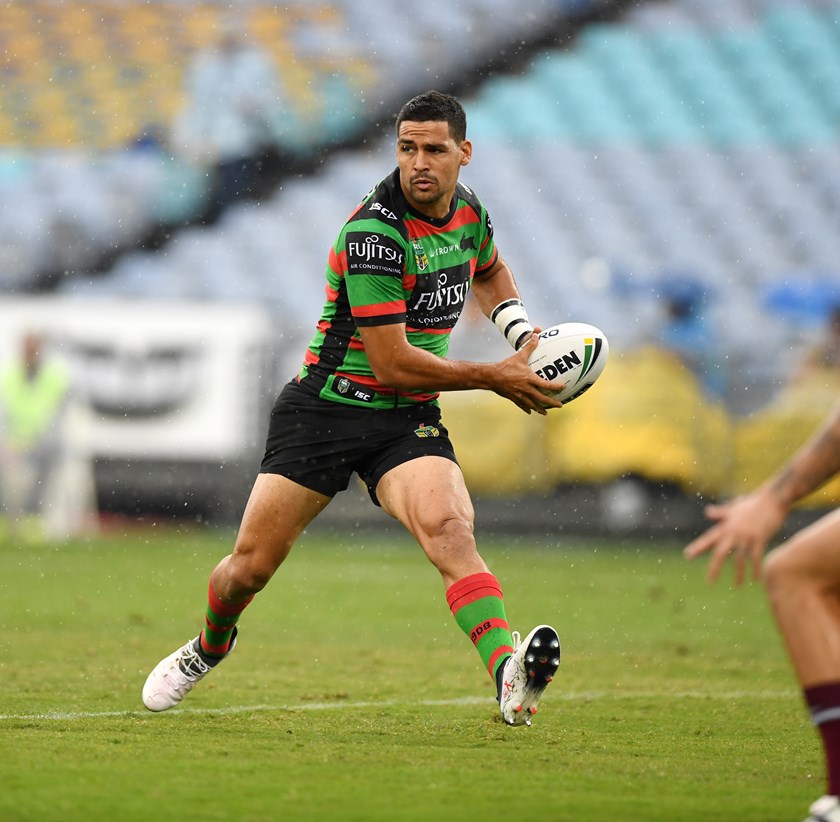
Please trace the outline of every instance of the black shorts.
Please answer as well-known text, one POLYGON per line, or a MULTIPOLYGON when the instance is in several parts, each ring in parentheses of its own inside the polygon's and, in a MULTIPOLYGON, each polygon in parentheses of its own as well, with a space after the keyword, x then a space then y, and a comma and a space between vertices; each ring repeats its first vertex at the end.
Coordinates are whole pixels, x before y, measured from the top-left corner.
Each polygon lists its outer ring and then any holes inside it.
POLYGON ((441 424, 439 407, 429 404, 384 410, 345 405, 311 396, 294 379, 281 390, 271 413, 265 453, 261 466, 261 472, 282 475, 305 487, 330 497, 347 488, 354 470, 365 483, 373 503, 379 505, 375 490, 379 481, 386 472, 403 463, 422 456, 441 456, 457 462, 446 428, 441 424))

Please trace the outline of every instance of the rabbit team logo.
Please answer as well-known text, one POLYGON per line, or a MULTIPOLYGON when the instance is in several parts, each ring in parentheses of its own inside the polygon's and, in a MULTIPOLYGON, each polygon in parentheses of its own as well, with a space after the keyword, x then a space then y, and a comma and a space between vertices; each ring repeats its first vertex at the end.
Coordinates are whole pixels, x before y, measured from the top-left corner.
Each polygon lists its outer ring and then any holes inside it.
POLYGON ((460 251, 473 250, 477 250, 476 247, 474 237, 463 235, 459 245, 460 251))

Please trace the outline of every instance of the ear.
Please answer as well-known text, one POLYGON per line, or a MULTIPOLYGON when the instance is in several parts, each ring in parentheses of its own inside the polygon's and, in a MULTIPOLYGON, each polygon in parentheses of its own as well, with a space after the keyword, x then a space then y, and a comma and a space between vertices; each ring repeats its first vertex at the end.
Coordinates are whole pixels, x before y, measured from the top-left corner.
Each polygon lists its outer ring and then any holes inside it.
POLYGON ((472 156, 472 143, 468 140, 464 140, 460 145, 461 155, 462 153, 460 164, 462 166, 468 165, 472 156))

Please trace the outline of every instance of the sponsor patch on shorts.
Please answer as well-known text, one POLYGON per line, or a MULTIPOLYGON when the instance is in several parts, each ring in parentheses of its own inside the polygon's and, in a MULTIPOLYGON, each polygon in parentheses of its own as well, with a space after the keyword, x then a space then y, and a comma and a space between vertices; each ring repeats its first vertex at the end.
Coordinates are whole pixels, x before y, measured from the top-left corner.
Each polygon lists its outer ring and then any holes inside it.
POLYGON ((333 383, 333 390, 338 394, 366 403, 372 403, 375 397, 373 390, 368 387, 349 379, 345 377, 336 377, 333 383))

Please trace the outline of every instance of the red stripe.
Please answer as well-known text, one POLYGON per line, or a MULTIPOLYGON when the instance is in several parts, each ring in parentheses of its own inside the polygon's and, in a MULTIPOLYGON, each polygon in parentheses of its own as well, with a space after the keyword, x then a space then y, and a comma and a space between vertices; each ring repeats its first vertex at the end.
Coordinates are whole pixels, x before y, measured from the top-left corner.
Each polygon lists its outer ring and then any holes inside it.
POLYGON ((341 260, 334 247, 330 249, 328 260, 328 265, 331 270, 336 273, 346 269, 346 254, 345 257, 343 266, 341 260))
POLYGON ((234 625, 221 626, 216 624, 207 616, 205 616, 205 623, 208 630, 214 633, 223 633, 232 631, 234 625))
POLYGON ((492 573, 478 573, 466 577, 453 584, 447 589, 446 596, 450 609, 454 612, 484 596, 494 596, 503 600, 502 592, 498 581, 492 573))
POLYGON ((475 637, 474 642, 475 646, 487 632, 493 629, 500 628, 509 631, 509 624, 504 618, 492 618, 490 619, 485 619, 480 622, 469 632, 469 636, 472 638, 478 629, 482 628, 481 633, 475 637))
POLYGON ((488 665, 488 671, 492 677, 496 661, 503 655, 513 655, 513 647, 506 645, 498 647, 491 656, 488 665))
POLYGON ((406 304, 404 300, 398 300, 383 303, 379 303, 363 306, 356 306, 352 307, 352 315, 355 317, 369 317, 399 313, 404 313, 406 310, 406 304))
POLYGON ((319 363, 319 357, 309 349, 306 349, 304 361, 305 365, 311 365, 319 363))
MULTIPOLYGON (((345 377, 363 385, 374 389, 377 393, 388 396, 392 396, 396 393, 394 389, 379 382, 373 377, 365 375, 353 374, 336 371, 335 374, 336 379, 345 377)), ((399 396, 408 396, 418 401, 427 401, 437 397, 439 393, 404 392, 399 396)))
POLYGON ((202 640, 201 644, 204 651, 214 656, 222 656, 226 654, 229 649, 230 642, 220 645, 212 645, 206 642, 206 635, 202 640))
MULTIPOLYGON (((475 274, 479 276, 487 271, 493 267, 497 261, 499 256, 496 250, 490 262, 483 266, 479 269, 476 269, 475 274)), ((482 250, 484 247, 482 245, 482 250)))
POLYGON ((477 586, 489 586, 494 585, 499 587, 498 581, 492 573, 486 572, 482 572, 467 576, 452 584, 447 591, 447 599, 456 598, 465 591, 469 591, 477 586))
POLYGON ((408 332, 421 332, 427 334, 434 334, 443 335, 451 333, 454 327, 443 329, 419 328, 407 327, 406 330, 408 332))
POLYGON ((350 214, 345 222, 349 222, 363 207, 367 205, 367 201, 363 199, 353 210, 350 214))
POLYGON ((336 378, 345 377, 366 386, 374 388, 378 390, 381 388, 386 392, 390 391, 392 394, 393 390, 387 387, 378 382, 375 378, 364 375, 353 374, 336 371, 335 374, 336 378))
POLYGON ((220 616, 233 616, 242 613, 253 598, 253 595, 244 602, 228 604, 223 602, 218 598, 213 590, 212 583, 208 587, 208 598, 211 611, 220 616))
POLYGON ((479 222, 479 217, 471 206, 465 204, 457 210, 451 220, 444 226, 434 226, 419 220, 407 220, 406 225, 408 229, 410 238, 425 236, 435 235, 457 230, 467 225, 479 222))
POLYGON ((355 382, 371 388, 382 394, 391 395, 394 393, 394 389, 378 382, 376 378, 364 375, 352 374, 336 371, 335 374, 336 379, 343 377, 350 379, 355 382))
POLYGON ((450 606, 453 614, 462 608, 476 601, 485 597, 490 597, 501 598, 501 593, 498 587, 482 587, 466 592, 452 602, 450 606))

